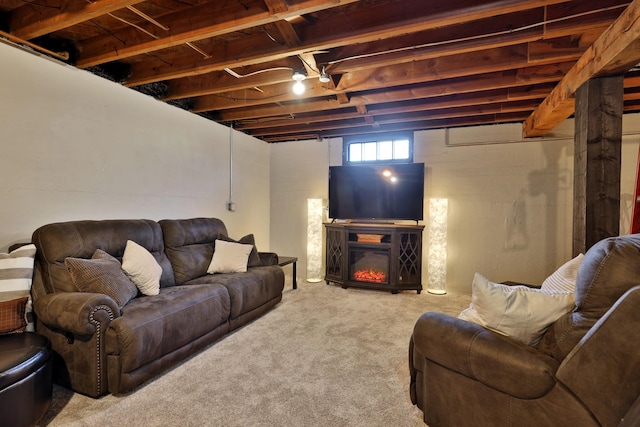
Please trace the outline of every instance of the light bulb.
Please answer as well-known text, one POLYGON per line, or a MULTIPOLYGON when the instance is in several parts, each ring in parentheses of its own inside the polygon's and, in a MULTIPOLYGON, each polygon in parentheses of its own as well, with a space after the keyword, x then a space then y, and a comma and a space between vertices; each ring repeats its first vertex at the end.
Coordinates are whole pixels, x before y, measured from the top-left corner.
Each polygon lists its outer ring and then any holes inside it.
POLYGON ((304 94, 305 90, 305 87, 302 81, 298 80, 293 84, 292 89, 293 93, 297 95, 301 95, 304 94))

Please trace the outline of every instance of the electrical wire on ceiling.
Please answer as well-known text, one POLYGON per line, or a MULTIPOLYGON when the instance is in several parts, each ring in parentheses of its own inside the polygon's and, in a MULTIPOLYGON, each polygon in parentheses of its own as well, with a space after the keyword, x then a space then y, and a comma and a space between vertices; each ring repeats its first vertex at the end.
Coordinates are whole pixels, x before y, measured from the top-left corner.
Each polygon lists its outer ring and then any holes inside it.
POLYGON ((473 36, 437 42, 426 43, 418 45, 372 53, 367 54, 357 55, 328 62, 327 65, 333 65, 352 60, 365 58, 407 51, 411 51, 419 49, 439 46, 467 41, 471 41, 504 35, 512 34, 518 32, 525 31, 534 28, 581 17, 627 7, 630 3, 618 5, 617 6, 605 7, 595 10, 588 11, 564 17, 546 20, 536 23, 517 28, 473 36))
MULTIPOLYGON (((273 71, 282 70, 295 71, 295 68, 282 66, 280 67, 273 67, 244 74, 240 74, 229 68, 224 68, 224 71, 233 76, 237 78, 245 78, 253 76, 261 73, 273 71)), ((315 67, 307 61, 300 55, 296 56, 312 71, 321 76, 324 74, 324 70, 322 71, 315 67)))
MULTIPOLYGON (((487 38, 516 33, 551 24, 565 21, 608 11, 627 7, 631 3, 626 3, 617 6, 605 7, 598 9, 579 13, 568 16, 552 19, 547 19, 543 21, 521 27, 486 34, 436 42, 427 43, 401 48, 366 54, 352 56, 327 62, 326 65, 333 65, 352 60, 373 57, 388 54, 440 46, 468 41, 472 41, 487 38)), ((225 71, 237 78, 242 78, 249 77, 264 72, 284 69, 293 71, 293 68, 287 67, 275 67, 257 71, 244 75, 239 74, 226 67, 225 71)), ((325 75, 324 70, 320 70, 315 67, 298 54, 298 58, 312 71, 321 76, 325 75)), ((273 41, 280 44, 274 37, 265 30, 268 37, 273 41)))
POLYGON ((244 78, 253 76, 261 73, 279 70, 286 70, 293 71, 294 69, 290 67, 273 67, 266 69, 260 70, 243 75, 240 74, 234 71, 229 68, 224 68, 224 72, 225 71, 229 74, 237 78, 244 78))
MULTIPOLYGON (((130 5, 125 8, 132 12, 140 17, 144 20, 151 23, 156 26, 166 31, 169 31, 169 27, 166 26, 157 21, 153 18, 138 9, 130 5)), ((111 17, 144 33, 156 40, 160 39, 160 37, 148 31, 140 26, 125 19, 108 12, 106 15, 111 17)), ((85 2, 92 5, 96 3, 92 0, 85 0, 85 2)), ((108 31, 109 34, 115 37, 114 34, 108 31)), ((98 25, 99 28, 104 29, 98 25)), ((119 41, 123 42, 122 40, 119 41)))
POLYGON ((309 69, 313 71, 319 75, 321 74, 321 71, 319 70, 307 61, 300 55, 297 55, 297 56, 309 69))
POLYGON ((156 40, 160 39, 160 36, 158 36, 137 25, 122 18, 116 16, 111 13, 107 13, 107 15, 123 23, 133 27, 142 32, 146 34, 156 40))
POLYGON ((13 46, 20 47, 24 50, 34 53, 51 58, 54 58, 54 60, 67 61, 69 58, 69 52, 64 51, 62 52, 55 52, 50 50, 34 44, 26 40, 16 37, 9 33, 0 30, 0 41, 13 46))
POLYGON ((210 96, 222 98, 226 100, 235 101, 259 101, 263 100, 276 99, 288 95, 289 91, 286 91, 281 93, 263 97, 257 98, 242 97, 242 98, 227 95, 219 93, 215 93, 210 95, 210 96))
MULTIPOLYGON (((126 9, 132 12, 148 22, 165 31, 170 31, 169 27, 161 23, 133 6, 127 6, 126 9)), ((111 13, 107 13, 107 15, 146 34, 156 40, 160 39, 161 37, 156 35, 140 26, 125 19, 118 17, 111 13)), ((201 54, 206 59, 212 58, 209 54, 191 42, 185 42, 186 46, 201 54)), ((112 36, 117 38, 113 33, 99 26, 97 26, 112 36)), ((84 0, 90 4, 94 4, 94 0, 84 0)), ((125 41, 118 39, 123 43, 125 41)))
MULTIPOLYGON (((265 69, 242 75, 228 68, 223 69, 228 73, 237 78, 244 78, 252 76, 260 73, 272 71, 282 70, 286 70, 295 71, 295 69, 290 67, 273 67, 265 69)), ((312 71, 319 75, 324 74, 315 66, 314 66, 304 59, 301 54, 298 54, 297 57, 312 71)), ((284 46, 284 44, 271 35, 267 30, 263 28, 263 31, 271 41, 281 46, 284 46)))
MULTIPOLYGON (((490 33, 449 40, 428 43, 378 52, 352 56, 327 62, 326 65, 335 65, 347 61, 384 55, 452 44, 461 42, 479 40, 487 38, 516 33, 551 24, 617 9, 629 7, 629 3, 600 8, 595 10, 587 11, 560 18, 550 19, 517 28, 490 33)), ((286 70, 295 71, 290 67, 273 67, 242 75, 228 68, 224 68, 224 71, 237 78, 244 78, 267 72, 279 70, 286 70)), ((126 8, 148 22, 168 32, 169 28, 132 6, 126 8)), ((135 28, 155 39, 160 39, 160 37, 131 22, 107 12, 108 16, 135 28)), ((312 71, 322 77, 327 76, 323 67, 322 71, 315 66, 311 64, 298 54, 298 58, 312 71)), ((204 56, 205 60, 212 57, 189 41, 186 45, 204 56)), ((36 6, 47 7, 51 6, 39 3, 22 0, 22 2, 36 6)), ((118 40, 116 35, 91 20, 94 24, 108 33, 118 40)), ((263 30, 273 42, 280 44, 268 31, 263 30)), ((52 54, 37 46, 31 46, 47 53, 52 54)), ((94 4, 95 0, 84 0, 90 4, 94 4)))

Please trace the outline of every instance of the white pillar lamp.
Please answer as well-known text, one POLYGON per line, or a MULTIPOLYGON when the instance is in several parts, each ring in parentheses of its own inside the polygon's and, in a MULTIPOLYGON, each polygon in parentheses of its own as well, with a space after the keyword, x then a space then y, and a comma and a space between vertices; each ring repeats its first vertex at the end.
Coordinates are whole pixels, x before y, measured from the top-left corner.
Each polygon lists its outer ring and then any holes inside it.
POLYGON ((446 294, 446 274, 447 252, 447 227, 448 205, 448 199, 444 198, 431 198, 429 201, 429 236, 428 259, 428 285, 427 292, 434 294, 446 294))
POLYGON ((318 282, 322 281, 322 232, 323 210, 323 199, 311 198, 307 200, 307 215, 308 219, 307 228, 307 275, 306 282, 318 282))

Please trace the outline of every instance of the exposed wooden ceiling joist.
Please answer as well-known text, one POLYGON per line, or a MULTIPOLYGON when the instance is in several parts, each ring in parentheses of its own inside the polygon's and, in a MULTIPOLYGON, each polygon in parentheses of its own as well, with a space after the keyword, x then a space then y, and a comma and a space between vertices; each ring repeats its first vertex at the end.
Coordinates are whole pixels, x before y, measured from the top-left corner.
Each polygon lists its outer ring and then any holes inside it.
POLYGON ((44 8, 35 7, 27 3, 12 12, 9 22, 11 33, 16 36, 27 40, 84 22, 96 17, 113 12, 142 2, 145 0, 98 0, 94 1, 80 0, 71 0, 66 2, 52 1, 39 3, 49 6, 44 8))
POLYGON ((523 126, 523 133, 525 137, 533 137, 545 135, 560 123, 575 112, 575 94, 578 88, 591 78, 609 75, 623 74, 640 62, 640 0, 634 0, 611 26, 606 30, 602 34, 568 72, 566 75, 547 97, 526 120, 523 126))
MULTIPOLYGON (((541 102, 574 66, 591 76, 611 72, 614 63, 618 73, 627 71, 635 41, 629 41, 629 26, 609 27, 629 6, 629 0, 264 0, 7 0, 0 2, 0 36, 45 52, 71 52, 69 63, 186 110, 270 142, 340 136, 363 132, 383 132, 401 129, 413 130, 525 121, 541 102), (291 94, 293 70, 306 70, 305 95, 291 94), (610 43, 599 47, 595 42, 604 38, 610 43), (329 75, 319 81, 323 68, 329 75), (607 57, 608 65, 597 63, 607 57)), ((625 112, 640 111, 640 72, 625 73, 625 112)), ((584 77, 576 73, 574 84, 584 77)))
MULTIPOLYGON (((354 6, 354 10, 348 15, 337 14, 328 20, 321 21, 310 27, 303 27, 298 34, 301 44, 292 45, 274 40, 272 35, 259 32, 221 44, 216 44, 207 49, 211 58, 199 61, 197 67, 193 66, 194 56, 187 56, 168 63, 133 64, 132 74, 126 83, 129 86, 208 73, 230 67, 238 67, 274 61, 309 52, 323 51, 347 45, 360 45, 436 28, 441 28, 444 24, 452 25, 503 14, 507 11, 516 12, 550 4, 567 2, 567 0, 528 1, 524 0, 508 0, 493 2, 488 5, 479 6, 473 11, 454 9, 455 3, 440 0, 436 2, 409 2, 391 16, 386 3, 376 7, 369 7, 365 2, 360 6, 354 6), (441 11, 428 20, 415 18, 425 16, 434 8, 441 11)), ((238 27, 229 28, 229 32, 238 31, 238 27)), ((542 38, 542 31, 538 30, 537 38, 542 38)), ((420 52, 408 52, 413 56, 420 52)), ((532 40, 530 34, 525 40, 532 40)), ((541 20, 544 14, 540 11, 541 20)))
POLYGON ((304 14, 311 13, 351 3, 358 0, 302 0, 288 6, 285 11, 274 14, 264 7, 264 3, 260 1, 245 2, 240 10, 236 9, 228 10, 216 10, 208 3, 183 11, 177 12, 176 16, 165 16, 165 22, 171 22, 170 31, 162 32, 153 26, 148 25, 147 31, 153 33, 155 37, 145 37, 132 28, 126 28, 115 34, 95 39, 83 44, 83 50, 77 64, 81 68, 130 57, 168 48, 189 42, 193 42, 251 28, 304 14))

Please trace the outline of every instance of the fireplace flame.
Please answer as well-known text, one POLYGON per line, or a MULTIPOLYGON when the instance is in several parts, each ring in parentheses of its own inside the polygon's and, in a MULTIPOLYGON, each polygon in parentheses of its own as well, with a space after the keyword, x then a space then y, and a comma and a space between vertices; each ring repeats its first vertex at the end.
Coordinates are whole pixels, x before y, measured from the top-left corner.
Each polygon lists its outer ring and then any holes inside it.
POLYGON ((386 282, 386 274, 382 271, 377 270, 373 269, 362 269, 354 272, 353 276, 355 280, 365 282, 377 283, 381 283, 386 282))

